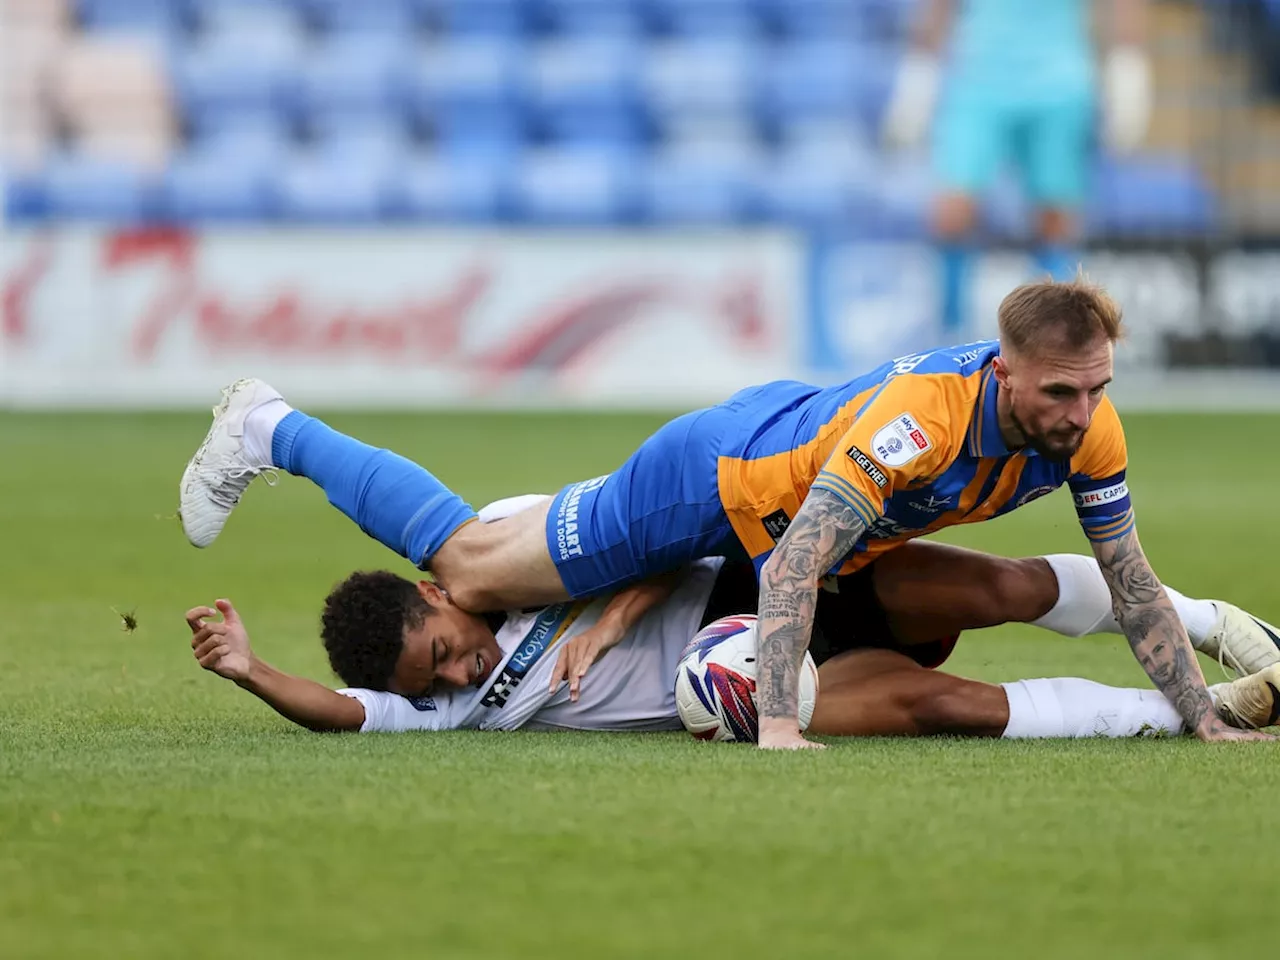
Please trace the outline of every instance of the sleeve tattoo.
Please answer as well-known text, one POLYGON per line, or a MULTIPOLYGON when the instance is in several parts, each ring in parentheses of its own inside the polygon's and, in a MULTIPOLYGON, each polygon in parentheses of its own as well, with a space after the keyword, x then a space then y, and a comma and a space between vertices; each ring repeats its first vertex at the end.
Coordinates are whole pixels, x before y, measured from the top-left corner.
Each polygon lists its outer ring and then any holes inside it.
POLYGON ((1096 558, 1111 591, 1114 613, 1136 657, 1157 687, 1176 708, 1190 730, 1194 731, 1213 710, 1212 701, 1182 622, 1142 551, 1136 531, 1131 531, 1121 538, 1093 545, 1096 558))
POLYGON ((798 715, 798 676, 811 636, 820 578, 855 545, 866 527, 855 511, 835 494, 821 489, 811 489, 795 518, 761 571, 759 622, 757 706, 759 717, 794 718, 798 715))

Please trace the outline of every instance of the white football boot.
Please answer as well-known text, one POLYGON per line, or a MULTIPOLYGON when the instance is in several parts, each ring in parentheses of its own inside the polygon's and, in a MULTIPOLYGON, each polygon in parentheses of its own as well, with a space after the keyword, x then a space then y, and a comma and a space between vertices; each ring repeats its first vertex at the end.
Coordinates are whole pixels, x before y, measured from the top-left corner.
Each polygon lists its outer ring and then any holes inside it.
POLYGON ((213 422, 203 442, 188 463, 181 479, 179 515, 187 538, 197 548, 207 547, 216 539, 243 493, 254 478, 265 473, 268 483, 273 483, 275 476, 271 464, 251 463, 246 459, 244 447, 245 419, 250 411, 264 403, 282 397, 275 389, 258 379, 241 379, 224 388, 221 401, 213 410, 213 422))
POLYGON ((1218 613, 1217 619, 1199 649, 1239 676, 1251 675, 1280 662, 1280 631, 1232 604, 1214 599, 1213 603, 1218 613))
POLYGON ((1280 665, 1273 665, 1254 675, 1242 677, 1231 682, 1214 685, 1210 689, 1219 715, 1224 722, 1239 728, 1250 729, 1273 726, 1280 722, 1280 665))

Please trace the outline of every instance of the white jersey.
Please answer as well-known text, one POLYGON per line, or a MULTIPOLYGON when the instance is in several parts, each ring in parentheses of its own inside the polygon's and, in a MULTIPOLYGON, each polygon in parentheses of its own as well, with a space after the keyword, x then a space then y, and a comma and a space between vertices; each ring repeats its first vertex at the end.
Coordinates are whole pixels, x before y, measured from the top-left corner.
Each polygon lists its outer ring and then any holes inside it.
POLYGON ((597 622, 609 598, 558 604, 530 612, 510 613, 495 637, 505 657, 481 688, 412 699, 381 691, 346 689, 338 691, 359 700, 366 710, 362 732, 467 729, 508 730, 514 728, 653 731, 681 728, 673 690, 679 655, 697 631, 722 560, 698 561, 668 600, 649 611, 617 646, 607 651, 583 678, 578 702, 571 701, 567 682, 548 694, 551 673, 562 645, 597 622))
MULTIPOLYGON (((482 687, 429 697, 407 698, 388 692, 348 688, 338 691, 361 701, 366 712, 362 732, 468 729, 508 730, 517 728, 650 731, 680 729, 674 694, 675 673, 680 653, 697 632, 723 559, 698 560, 669 598, 646 613, 621 642, 592 666, 582 681, 579 701, 571 702, 567 682, 548 694, 551 673, 563 645, 596 624, 610 598, 561 603, 532 611, 510 612, 495 636, 504 656, 482 687)), ((480 519, 493 519, 489 507, 480 519)))

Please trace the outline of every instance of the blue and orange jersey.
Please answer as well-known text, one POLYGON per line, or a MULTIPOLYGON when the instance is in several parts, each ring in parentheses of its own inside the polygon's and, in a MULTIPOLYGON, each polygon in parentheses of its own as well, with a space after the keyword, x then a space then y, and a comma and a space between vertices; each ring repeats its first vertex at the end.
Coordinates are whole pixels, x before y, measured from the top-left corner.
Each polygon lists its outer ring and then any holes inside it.
POLYGON ((1109 399, 1103 398, 1081 445, 1070 461, 1055 462, 1027 449, 1009 451, 999 430, 993 358, 999 354, 999 341, 987 341, 900 358, 848 383, 826 388, 785 381, 744 390, 729 401, 743 427, 729 439, 717 462, 721 503, 738 538, 759 566, 772 550, 812 487, 831 492, 851 507, 867 525, 866 533, 832 572, 852 573, 902 542, 946 527, 999 517, 1068 483, 1084 533, 1094 542, 1118 538, 1133 529, 1134 519, 1126 483, 1127 451, 1120 419, 1109 399))

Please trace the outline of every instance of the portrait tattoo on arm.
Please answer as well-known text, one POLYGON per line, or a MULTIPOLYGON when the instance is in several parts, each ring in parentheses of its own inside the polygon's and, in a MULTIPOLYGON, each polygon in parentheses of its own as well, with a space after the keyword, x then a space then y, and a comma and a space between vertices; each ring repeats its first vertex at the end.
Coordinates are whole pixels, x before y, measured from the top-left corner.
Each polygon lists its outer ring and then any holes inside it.
POLYGON ((759 717, 794 718, 798 715, 799 670, 810 641, 821 577, 854 546, 867 528, 856 511, 835 494, 823 489, 811 489, 795 518, 762 569, 759 610, 757 707, 759 717))
POLYGON ((1176 708, 1190 730, 1194 731, 1213 711, 1213 705, 1192 647, 1180 618, 1145 557, 1135 529, 1121 537, 1093 545, 1096 558, 1111 592, 1114 613, 1136 657, 1157 687, 1176 708))

